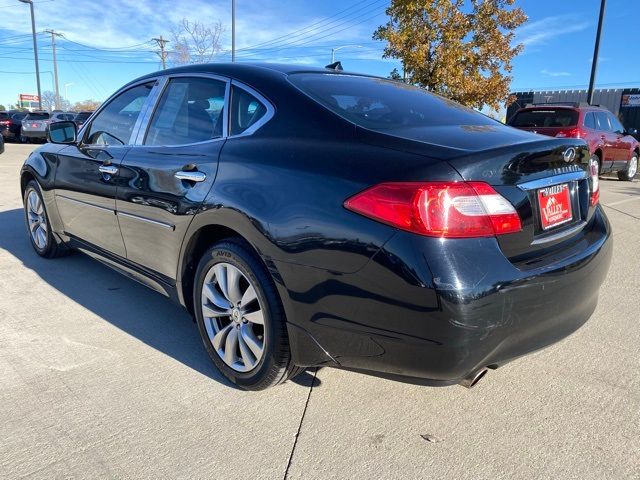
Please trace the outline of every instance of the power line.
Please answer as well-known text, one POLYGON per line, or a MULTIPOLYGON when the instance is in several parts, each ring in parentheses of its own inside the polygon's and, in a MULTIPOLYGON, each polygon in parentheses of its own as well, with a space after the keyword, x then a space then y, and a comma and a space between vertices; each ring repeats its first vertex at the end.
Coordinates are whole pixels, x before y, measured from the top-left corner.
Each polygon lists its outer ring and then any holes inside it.
MULTIPOLYGON (((306 34, 319 28, 336 22, 325 23, 334 18, 335 18, 352 9, 357 6, 371 0, 360 0, 360 1, 337 13, 300 29, 294 30, 283 35, 270 40, 239 49, 238 51, 245 50, 252 50, 259 47, 281 43, 283 38, 286 44, 293 38, 306 34)), ((380 1, 381 0, 375 0, 364 6, 363 8, 367 8, 380 1)), ((355 12, 351 12, 342 18, 347 17, 362 10, 362 8, 355 12)), ((384 0, 386 4, 388 0, 384 0)))

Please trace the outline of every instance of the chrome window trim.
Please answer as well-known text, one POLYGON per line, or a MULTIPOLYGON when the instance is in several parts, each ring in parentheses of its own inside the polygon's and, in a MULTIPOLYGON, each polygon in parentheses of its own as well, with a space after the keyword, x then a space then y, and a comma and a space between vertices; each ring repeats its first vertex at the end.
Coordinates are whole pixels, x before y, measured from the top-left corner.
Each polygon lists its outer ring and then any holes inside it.
POLYGON ((76 199, 59 194, 55 194, 56 199, 61 199, 75 203, 83 205, 92 207, 100 210, 109 212, 115 214, 115 210, 88 202, 76 199))
MULTIPOLYGON (((232 87, 236 87, 241 89, 253 96, 266 107, 267 111, 263 117, 240 134, 233 135, 229 135, 229 138, 237 138, 251 135, 273 118, 276 112, 274 105, 264 96, 253 88, 232 78, 231 83, 232 87)), ((228 119, 232 114, 231 109, 228 110, 228 119)), ((226 131, 230 134, 230 129, 226 131)))
POLYGON ((588 178, 588 174, 586 170, 579 170, 581 171, 570 172, 522 183, 517 185, 518 188, 524 191, 534 190, 558 184, 581 180, 588 178))
POLYGON ((229 127, 228 116, 230 105, 230 89, 231 79, 214 74, 202 73, 178 73, 176 74, 170 74, 162 77, 163 82, 153 106, 145 117, 137 136, 135 146, 153 147, 162 148, 181 147, 198 145, 226 140, 228 136, 229 127), (163 145, 165 144, 155 145, 148 145, 144 143, 153 117, 159 105, 160 100, 170 81, 175 78, 203 78, 217 80, 225 83, 225 96, 223 110, 223 136, 198 142, 181 144, 163 145))
POLYGON ((168 77, 160 77, 156 82, 138 118, 134 127, 135 136, 132 142, 132 145, 138 145, 141 140, 141 133, 143 138, 146 133, 146 126, 147 126, 151 116, 155 110, 157 106, 162 93, 168 81, 168 77))
POLYGON ((85 138, 96 117, 119 95, 133 88, 150 83, 154 84, 150 93, 145 103, 142 108, 140 113, 133 128, 132 133, 127 143, 121 146, 130 146, 134 144, 133 142, 137 137, 141 119, 143 113, 146 109, 154 88, 155 88, 160 77, 158 76, 151 77, 129 84, 118 90, 105 100, 102 104, 84 123, 80 131, 82 134, 79 144, 81 146, 86 146, 109 147, 108 145, 101 145, 85 143, 85 138))
POLYGON ((117 216, 121 216, 152 224, 162 227, 169 230, 174 231, 175 229, 175 225, 147 218, 148 217, 139 216, 134 214, 123 212, 118 210, 115 212, 117 216))

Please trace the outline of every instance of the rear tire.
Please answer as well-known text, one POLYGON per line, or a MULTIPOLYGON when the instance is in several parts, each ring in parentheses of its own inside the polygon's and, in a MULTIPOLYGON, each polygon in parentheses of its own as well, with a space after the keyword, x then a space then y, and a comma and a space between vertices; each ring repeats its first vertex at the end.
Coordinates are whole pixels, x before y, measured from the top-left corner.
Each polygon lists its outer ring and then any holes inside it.
POLYGON ((268 271, 254 252, 240 239, 230 239, 214 244, 201 258, 196 272, 193 302, 197 325, 207 352, 217 368, 229 381, 246 390, 262 390, 283 382, 304 370, 292 364, 284 311, 274 283, 268 271))
POLYGON ((620 171, 617 173, 619 180, 626 181, 632 181, 637 174, 638 168, 638 153, 634 152, 629 162, 626 170, 620 171))
POLYGON ((26 224, 32 246, 38 255, 45 258, 55 258, 63 255, 67 252, 63 245, 58 241, 53 233, 39 184, 34 179, 27 183, 24 193, 23 199, 25 219, 26 224))

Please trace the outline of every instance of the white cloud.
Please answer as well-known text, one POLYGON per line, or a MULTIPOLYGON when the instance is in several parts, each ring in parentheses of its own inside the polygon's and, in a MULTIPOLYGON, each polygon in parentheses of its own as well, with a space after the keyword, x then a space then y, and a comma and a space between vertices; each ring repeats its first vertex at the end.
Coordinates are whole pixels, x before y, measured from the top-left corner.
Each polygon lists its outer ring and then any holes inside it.
POLYGON ((535 21, 527 23, 517 30, 515 39, 516 43, 521 43, 526 47, 542 45, 549 43, 549 41, 560 36, 578 32, 584 30, 589 27, 590 22, 582 21, 570 15, 560 15, 558 16, 551 16, 535 21))
POLYGON ((550 71, 546 69, 540 70, 540 74, 552 77, 565 77, 573 75, 569 72, 563 71, 550 71))

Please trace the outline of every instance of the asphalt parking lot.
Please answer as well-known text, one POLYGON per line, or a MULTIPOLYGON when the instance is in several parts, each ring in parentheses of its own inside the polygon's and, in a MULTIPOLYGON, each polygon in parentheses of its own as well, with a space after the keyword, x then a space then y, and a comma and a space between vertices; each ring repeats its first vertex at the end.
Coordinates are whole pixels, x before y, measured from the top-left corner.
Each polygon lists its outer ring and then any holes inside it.
POLYGON ((79 254, 55 260, 42 260, 31 249, 23 221, 18 179, 20 165, 33 146, 8 144, 0 162, 0 478, 305 478, 592 479, 640 479, 640 184, 603 179, 601 200, 614 227, 615 249, 613 263, 594 316, 581 330, 561 343, 489 373, 474 389, 419 387, 331 369, 311 370, 294 381, 264 392, 249 393, 231 388, 212 367, 193 323, 185 311, 160 295, 79 254))

